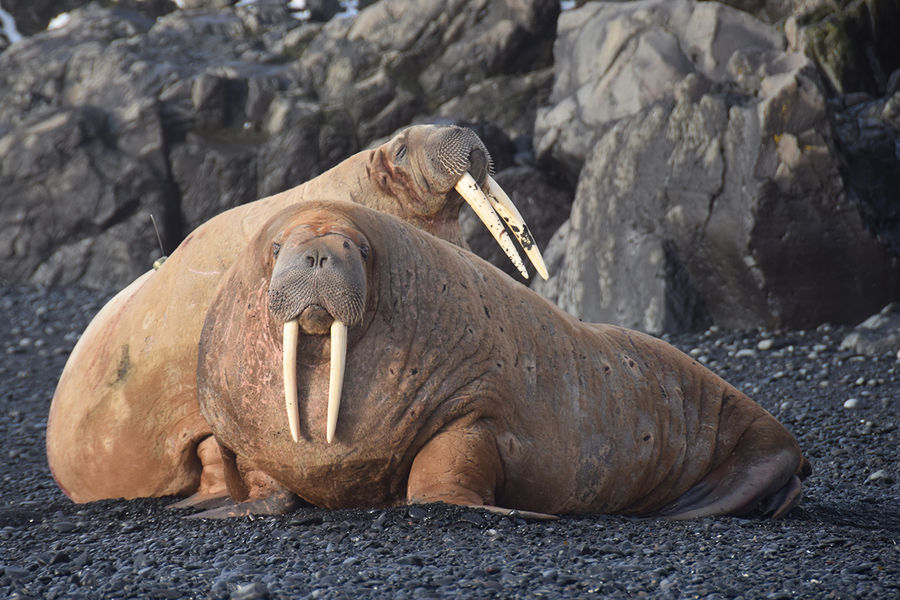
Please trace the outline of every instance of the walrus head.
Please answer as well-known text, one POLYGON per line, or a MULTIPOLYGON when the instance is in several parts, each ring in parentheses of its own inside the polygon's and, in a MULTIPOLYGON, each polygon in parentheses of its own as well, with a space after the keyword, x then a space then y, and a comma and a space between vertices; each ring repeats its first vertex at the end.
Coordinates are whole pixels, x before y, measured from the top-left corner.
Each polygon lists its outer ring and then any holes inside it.
POLYGON ((286 408, 293 441, 299 441, 299 419, 296 366, 298 337, 301 331, 306 335, 323 335, 330 332, 331 340, 330 373, 326 438, 329 443, 333 441, 340 404, 346 355, 348 327, 361 324, 367 301, 367 267, 370 263, 370 243, 357 228, 323 224, 313 214, 301 225, 288 230, 272 247, 275 262, 269 284, 267 296, 269 315, 283 324, 283 373, 286 408))
POLYGON ((503 224, 504 220, 541 277, 547 280, 548 274, 541 254, 523 218, 510 199, 491 176, 493 168, 491 156, 481 140, 471 129, 461 127, 415 126, 402 131, 372 155, 371 173, 376 184, 393 197, 405 199, 400 217, 411 222, 423 220, 457 219, 463 199, 469 204, 525 279, 528 275, 523 262, 503 224), (455 190, 458 194, 456 202, 448 201, 446 196, 455 190))

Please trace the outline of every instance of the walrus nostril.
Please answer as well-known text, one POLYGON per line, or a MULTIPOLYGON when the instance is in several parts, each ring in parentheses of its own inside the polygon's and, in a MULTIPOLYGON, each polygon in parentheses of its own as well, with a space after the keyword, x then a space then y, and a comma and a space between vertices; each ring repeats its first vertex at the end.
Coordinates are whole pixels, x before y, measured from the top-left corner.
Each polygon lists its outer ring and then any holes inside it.
POLYGON ((491 168, 491 160, 485 149, 476 145, 472 149, 469 155, 469 162, 470 164, 469 171, 477 181, 483 181, 486 176, 490 174, 491 168))
POLYGON ((324 268, 329 258, 327 254, 320 254, 317 250, 312 250, 304 257, 307 267, 311 269, 320 268, 324 268))

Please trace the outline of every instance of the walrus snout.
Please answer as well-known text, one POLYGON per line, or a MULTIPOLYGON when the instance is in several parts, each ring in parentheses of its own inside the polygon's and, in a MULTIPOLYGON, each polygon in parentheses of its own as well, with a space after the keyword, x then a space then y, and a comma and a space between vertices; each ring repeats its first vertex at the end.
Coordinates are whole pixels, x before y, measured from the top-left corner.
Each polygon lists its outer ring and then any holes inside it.
POLYGON ((424 130, 427 138, 422 146, 425 150, 424 159, 428 164, 421 170, 426 176, 432 189, 445 193, 450 192, 464 173, 469 173, 481 186, 493 171, 492 158, 484 144, 474 131, 465 127, 451 126, 424 130))
MULTIPOLYGON (((331 233, 291 247, 288 243, 279 252, 270 280, 268 295, 269 313, 282 324, 309 312, 311 329, 321 330, 315 323, 322 320, 322 315, 315 311, 307 310, 313 307, 322 307, 332 318, 351 326, 361 323, 365 307, 366 281, 364 252, 355 242, 338 233, 331 233)), ((325 331, 309 331, 308 333, 325 333, 325 331)))
POLYGON ((481 140, 471 129, 459 127, 440 128, 429 135, 440 137, 425 146, 428 150, 426 156, 433 165, 433 169, 422 169, 426 173, 436 173, 437 186, 440 190, 447 183, 465 200, 485 225, 524 278, 529 278, 523 262, 509 236, 506 227, 511 231, 541 277, 547 280, 548 274, 545 263, 532 235, 520 213, 508 196, 492 177, 493 167, 491 156, 481 140))
POLYGON ((299 417, 297 379, 297 346, 301 327, 306 334, 321 335, 330 331, 330 367, 326 438, 331 444, 335 434, 345 371, 348 327, 362 322, 366 299, 366 265, 369 258, 369 246, 362 234, 358 234, 359 239, 354 239, 340 232, 329 232, 312 234, 306 229, 291 236, 282 244, 273 246, 276 258, 267 295, 270 315, 283 324, 283 340, 282 345, 285 403, 291 435, 295 442, 299 441, 299 417))

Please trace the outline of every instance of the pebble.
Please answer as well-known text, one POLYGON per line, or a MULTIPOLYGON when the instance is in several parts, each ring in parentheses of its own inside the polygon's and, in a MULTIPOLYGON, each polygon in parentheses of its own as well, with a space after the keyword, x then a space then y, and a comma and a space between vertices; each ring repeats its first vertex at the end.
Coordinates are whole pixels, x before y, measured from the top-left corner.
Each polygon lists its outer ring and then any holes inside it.
POLYGON ((428 518, 428 512, 423 508, 419 506, 411 506, 408 510, 408 514, 410 518, 417 520, 422 520, 428 518))
POLYGON ((757 345, 757 349, 761 351, 767 351, 773 348, 774 344, 774 340, 768 338, 759 341, 757 345))
POLYGON ((267 586, 261 582, 254 582, 252 583, 238 586, 230 596, 230 600, 261 600, 269 597, 269 591, 267 586))
POLYGON ((69 521, 60 521, 53 524, 53 528, 57 531, 63 533, 68 533, 77 530, 78 526, 76 524, 69 521))
POLYGON ((742 348, 735 353, 735 357, 740 358, 744 358, 756 356, 757 352, 753 349, 746 348, 742 348))
POLYGON ((843 403, 843 407, 847 409, 854 409, 859 407, 860 403, 859 398, 849 398, 843 403))
POLYGON ((26 578, 31 575, 30 571, 24 568, 16 566, 8 566, 4 568, 4 575, 13 579, 17 579, 26 578))
POLYGON ((887 483, 893 483, 893 477, 889 474, 887 470, 881 469, 874 472, 867 478, 866 482, 887 483))

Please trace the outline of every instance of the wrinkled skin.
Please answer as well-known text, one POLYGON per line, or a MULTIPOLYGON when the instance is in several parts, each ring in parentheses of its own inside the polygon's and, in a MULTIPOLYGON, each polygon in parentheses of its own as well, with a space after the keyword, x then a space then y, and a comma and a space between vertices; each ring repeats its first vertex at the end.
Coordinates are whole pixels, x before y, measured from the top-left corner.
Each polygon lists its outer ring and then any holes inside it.
MULTIPOLYGON (((263 227, 223 279, 209 308, 201 337, 198 369, 199 401, 225 456, 228 487, 234 499, 267 513, 292 494, 321 507, 381 506, 434 501, 552 513, 618 513, 686 518, 715 514, 744 514, 759 508, 780 517, 800 499, 800 480, 811 471, 793 436, 764 409, 697 362, 661 340, 614 326, 582 323, 480 259, 392 218, 352 204, 321 202, 282 212, 263 227), (328 293, 364 297, 363 316, 350 325, 342 401, 333 444, 325 441, 326 400, 329 387, 329 340, 322 325, 332 319, 348 320, 344 308, 325 309, 328 293), (298 343, 299 441, 293 442, 287 424, 281 368, 283 323, 311 308, 329 313, 302 325, 298 343), (310 294, 307 274, 285 280, 285 268, 310 271, 316 265, 307 258, 341 251, 342 263, 315 277, 342 282, 310 294)), ((238 507, 207 516, 246 514, 238 507)))
POLYGON ((456 127, 414 126, 377 148, 354 155, 324 174, 291 190, 227 211, 194 230, 157 271, 148 271, 113 298, 90 323, 68 360, 54 396, 47 425, 47 456, 54 478, 67 495, 79 503, 106 498, 224 493, 220 457, 196 402, 197 345, 207 305, 222 276, 264 222, 281 209, 305 202, 307 198, 352 200, 400 218, 450 242, 464 245, 457 221, 462 200, 453 187, 462 172, 468 170, 480 184, 488 175, 491 160, 481 141, 469 130, 456 127))

